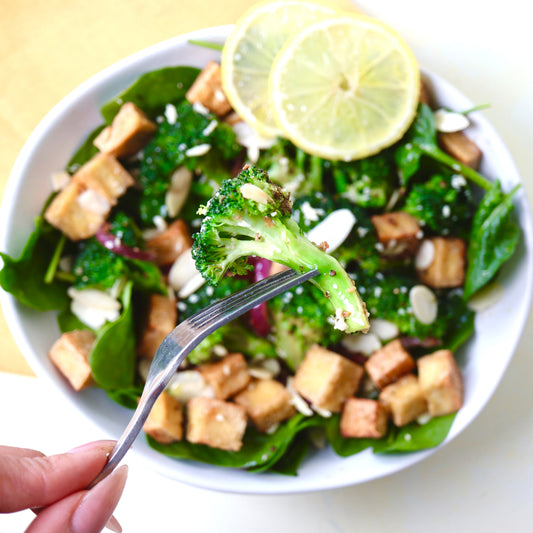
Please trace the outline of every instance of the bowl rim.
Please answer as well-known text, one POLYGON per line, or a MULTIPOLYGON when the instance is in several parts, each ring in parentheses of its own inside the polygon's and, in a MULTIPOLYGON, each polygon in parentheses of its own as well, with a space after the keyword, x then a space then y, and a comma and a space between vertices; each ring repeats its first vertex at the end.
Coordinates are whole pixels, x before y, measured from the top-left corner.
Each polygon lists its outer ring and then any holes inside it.
MULTIPOLYGON (((167 53, 174 48, 182 46, 192 39, 212 41, 226 36, 234 26, 226 25, 201 29, 174 37, 148 47, 124 58, 96 73, 60 100, 43 118, 26 141, 17 158, 8 179, 0 207, 0 250, 21 248, 24 243, 13 243, 12 229, 9 223, 17 204, 11 200, 19 194, 28 164, 35 149, 62 115, 77 104, 79 100, 103 83, 122 78, 127 70, 160 53, 167 53)), ((221 476, 231 481, 222 484, 209 476, 169 474, 166 461, 160 460, 163 455, 145 456, 134 448, 133 452, 152 469, 165 476, 197 487, 220 491, 251 494, 281 494, 300 493, 337 488, 365 482, 398 472, 432 455, 462 432, 481 412, 499 384, 514 354, 528 317, 528 312, 523 312, 517 327, 518 333, 510 343, 509 354, 500 374, 487 391, 485 397, 466 424, 458 430, 454 430, 455 423, 443 443, 437 447, 396 457, 390 467, 376 475, 370 475, 354 481, 331 478, 324 479, 319 483, 291 483, 286 476, 275 476, 279 482, 268 483, 231 482, 232 474, 221 476)), ((57 381, 44 366, 41 355, 34 353, 19 317, 19 305, 15 298, 0 289, 0 303, 4 312, 5 319, 18 347, 38 377, 44 377, 51 386, 51 390, 66 399, 92 424, 99 426, 84 408, 81 401, 73 401, 72 394, 64 387, 57 387, 57 381)), ((533 222, 522 179, 507 147, 490 122, 480 113, 476 111, 476 122, 497 142, 516 181, 522 183, 522 190, 516 200, 520 205, 521 215, 520 219, 527 271, 533 274, 533 222)), ((452 90, 461 95, 465 101, 469 101, 460 91, 438 75, 421 67, 422 74, 447 90, 452 90)), ((529 275, 525 289, 525 308, 531 309, 533 276, 529 275)), ((210 465, 195 464, 198 472, 208 472, 210 468, 224 469, 210 465)), ((147 70, 135 72, 134 80, 147 70)), ((121 89, 126 88, 130 83, 124 82, 121 89)), ((273 475, 261 474, 267 479, 273 475)), ((343 457, 338 461, 347 461, 343 457)), ((179 469, 179 461, 173 460, 177 464, 179 469)), ((246 476, 254 475, 245 472, 246 476)))

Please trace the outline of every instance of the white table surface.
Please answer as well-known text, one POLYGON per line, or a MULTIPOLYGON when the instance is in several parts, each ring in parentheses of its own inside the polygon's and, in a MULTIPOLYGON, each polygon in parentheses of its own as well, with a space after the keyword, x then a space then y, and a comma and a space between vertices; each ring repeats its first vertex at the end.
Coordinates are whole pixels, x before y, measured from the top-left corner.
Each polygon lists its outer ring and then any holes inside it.
MULTIPOLYGON (((247 496, 209 492, 170 481, 148 470, 131 455, 126 461, 130 466, 129 482, 115 514, 127 533, 180 530, 190 532, 279 532, 334 533, 358 531, 385 533, 496 532, 511 531, 519 533, 533 531, 533 507, 531 500, 533 477, 533 387, 533 358, 532 349, 533 319, 531 315, 514 358, 498 389, 486 408, 470 427, 446 447, 414 467, 379 480, 340 490, 293 496, 247 496)), ((476 103, 491 103, 491 108, 485 112, 510 148, 523 178, 530 199, 533 193, 531 148, 533 71, 530 56, 533 49, 533 36, 527 3, 516 0, 504 1, 450 0, 438 3, 425 0, 371 0, 357 2, 360 7, 392 25, 406 38, 423 66, 440 74, 456 85, 476 103)), ((0 443, 36 448, 46 453, 60 452, 86 441, 107 437, 61 401, 47 382, 34 378, 0 374, 0 443)), ((31 519, 31 512, 0 516, 0 533, 22 532, 31 519)))

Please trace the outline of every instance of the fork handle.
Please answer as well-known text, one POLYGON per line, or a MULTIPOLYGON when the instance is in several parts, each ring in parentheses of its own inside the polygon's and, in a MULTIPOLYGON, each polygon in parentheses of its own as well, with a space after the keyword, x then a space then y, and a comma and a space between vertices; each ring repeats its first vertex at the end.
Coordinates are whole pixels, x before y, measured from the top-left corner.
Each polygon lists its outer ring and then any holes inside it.
POLYGON ((136 438, 140 432, 156 400, 165 387, 164 379, 159 379, 154 382, 150 388, 145 388, 142 394, 137 407, 134 413, 120 438, 117 442, 109 455, 108 460, 102 471, 89 485, 86 489, 90 489, 111 474, 133 444, 136 438))

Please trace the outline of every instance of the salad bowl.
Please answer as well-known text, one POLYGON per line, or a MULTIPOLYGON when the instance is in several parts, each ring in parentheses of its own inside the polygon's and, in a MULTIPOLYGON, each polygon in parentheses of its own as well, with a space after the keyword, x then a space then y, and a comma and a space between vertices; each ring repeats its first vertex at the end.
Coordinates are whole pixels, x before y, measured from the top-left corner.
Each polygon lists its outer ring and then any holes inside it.
MULTIPOLYGON (((292 477, 266 473, 258 474, 169 458, 152 449, 142 438, 137 439, 132 451, 154 470, 178 481, 207 489, 252 494, 284 494, 329 489, 361 483, 397 472, 424 459, 458 436, 476 417, 491 397, 511 359, 529 311, 533 279, 533 237, 531 217, 524 190, 515 195, 515 207, 522 238, 512 260, 505 265, 497 281, 501 287, 499 301, 476 314, 475 335, 459 349, 458 358, 462 368, 466 401, 456 417, 445 441, 436 448, 408 454, 379 455, 367 450, 347 458, 340 458, 327 448, 314 451, 301 464, 298 476, 292 477)), ((192 40, 222 44, 233 26, 220 26, 177 37, 153 46, 119 62, 86 81, 51 110, 30 137, 21 152, 11 173, 1 207, 0 250, 16 258, 33 228, 34 218, 40 211, 51 191, 50 175, 63 168, 88 134, 101 124, 100 106, 121 92, 145 72, 172 65, 188 65, 202 68, 211 60, 220 60, 219 51, 191 44, 192 40)), ((111 401, 102 390, 95 389, 74 392, 59 375, 46 355, 59 334, 55 313, 38 313, 22 306, 9 294, 1 292, 1 302, 8 325, 21 351, 37 375, 50 382, 51 387, 112 438, 118 438, 133 413, 111 401)), ((480 172, 490 179, 499 178, 506 192, 522 182, 509 152, 495 130, 480 112, 474 112, 468 133, 484 153, 480 172)), ((469 109, 474 106, 462 93, 437 75, 423 70, 423 74, 439 106, 459 110, 469 109)))

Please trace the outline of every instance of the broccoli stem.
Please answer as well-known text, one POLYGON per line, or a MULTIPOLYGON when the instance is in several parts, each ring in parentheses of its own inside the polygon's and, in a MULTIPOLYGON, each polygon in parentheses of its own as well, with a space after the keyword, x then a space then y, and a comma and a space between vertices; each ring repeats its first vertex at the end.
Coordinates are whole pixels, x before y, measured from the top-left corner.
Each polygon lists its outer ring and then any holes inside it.
MULTIPOLYGON (((244 241, 251 255, 256 255, 285 265, 299 271, 310 270, 316 268, 320 274, 310 281, 317 286, 328 300, 329 306, 335 310, 335 327, 349 333, 367 330, 369 326, 366 308, 355 288, 353 281, 334 257, 325 253, 316 245, 303 236, 299 227, 292 221, 286 221, 278 222, 274 217, 271 224, 266 224, 260 235, 254 241, 244 241)), ((241 225, 247 223, 243 218, 241 225)))
POLYGON ((420 144, 419 148, 422 152, 436 160, 455 171, 459 172, 475 184, 485 190, 489 190, 492 186, 490 182, 474 169, 465 165, 443 151, 436 146, 427 144, 420 144))

